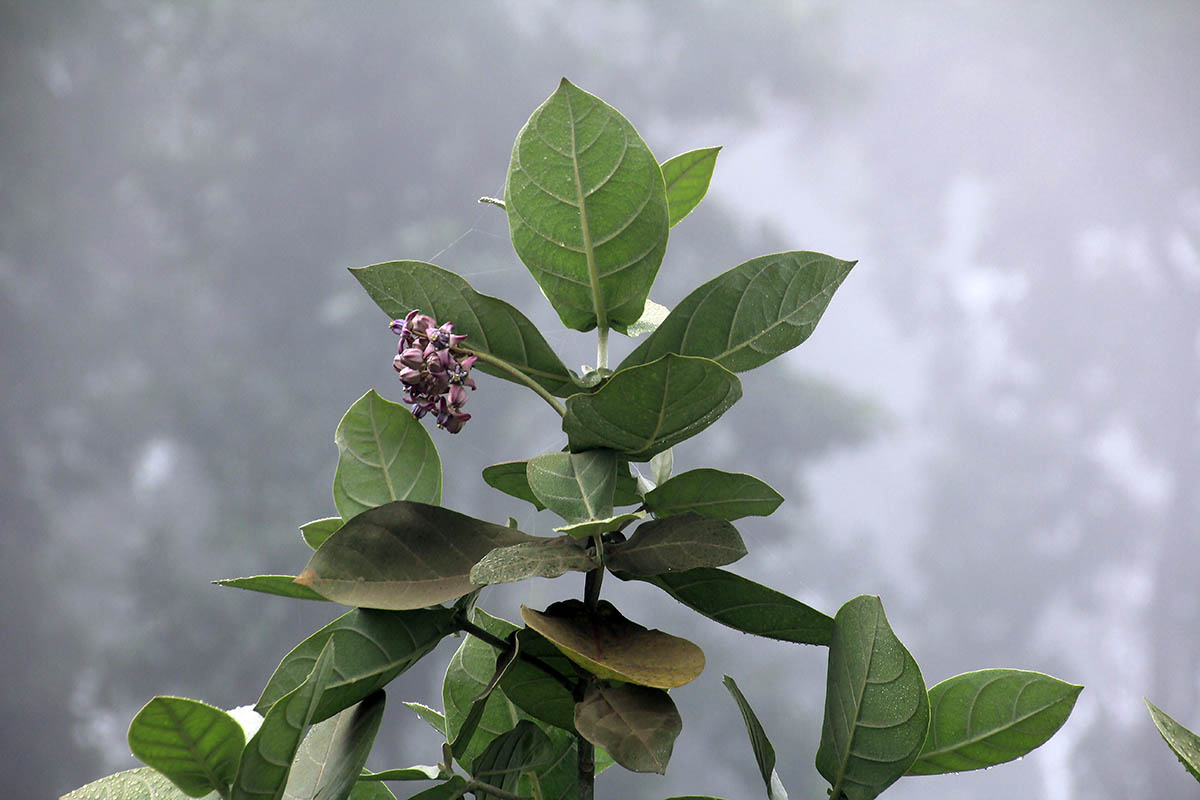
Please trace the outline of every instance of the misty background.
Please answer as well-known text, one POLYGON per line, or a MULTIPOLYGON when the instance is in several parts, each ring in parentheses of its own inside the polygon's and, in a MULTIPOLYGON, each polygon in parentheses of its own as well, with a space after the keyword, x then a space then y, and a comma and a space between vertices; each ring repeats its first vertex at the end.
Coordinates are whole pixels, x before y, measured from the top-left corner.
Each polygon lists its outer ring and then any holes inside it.
MULTIPOLYGON (((744 377, 746 394, 721 423, 675 451, 677 472, 705 465, 763 477, 788 499, 773 517, 738 522, 751 553, 733 569, 832 613, 856 593, 877 593, 929 684, 984 666, 1035 669, 1087 686, 1063 731, 1028 758, 981 773, 901 780, 886 797, 1088 798, 1197 797, 1197 786, 1159 739, 1141 697, 1200 730, 1200 66, 1200 6, 1190 2, 707 3, 27 2, 0 3, 0 632, 0 739, 10 797, 51 797, 134 763, 123 737, 130 718, 155 693, 191 696, 227 708, 253 702, 283 653, 345 609, 210 586, 216 578, 298 570, 308 558, 296 526, 332 514, 333 431, 344 410, 370 387, 397 401, 393 334, 345 268, 400 258, 431 260, 525 310, 573 367, 594 359, 593 336, 565 332, 512 250, 503 213, 475 199, 500 194, 515 133, 564 75, 623 111, 661 160, 700 146, 724 145, 707 200, 675 229, 652 298, 671 306, 701 282, 763 252, 805 248, 859 261, 808 343, 744 377)), ((705 675, 674 693, 685 722, 667 777, 603 774, 598 797, 761 796, 762 789, 738 712, 719 681, 734 674, 773 740, 793 799, 826 796, 813 764, 822 718, 826 650, 750 638, 707 621, 648 586, 611 581, 604 590, 633 620, 696 640, 709 656, 705 675)), ((546 534, 551 521, 481 483, 481 467, 561 446, 557 420, 532 394, 483 375, 463 435, 432 432, 444 462, 446 506, 546 534)), ((451 639, 389 688, 390 704, 370 767, 435 762, 437 739, 399 701, 439 702, 440 675, 457 642, 451 639)), ((503 616, 580 591, 579 576, 485 592, 481 605, 503 616)))

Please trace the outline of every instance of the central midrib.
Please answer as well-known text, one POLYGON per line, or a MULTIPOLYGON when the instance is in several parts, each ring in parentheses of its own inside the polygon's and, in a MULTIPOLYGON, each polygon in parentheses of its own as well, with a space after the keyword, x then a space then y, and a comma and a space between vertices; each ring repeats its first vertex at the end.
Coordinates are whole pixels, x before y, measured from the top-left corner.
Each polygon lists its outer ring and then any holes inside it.
POLYGON ((606 313, 603 302, 598 271, 593 248, 585 203, 585 197, 580 174, 576 136, 576 125, 569 91, 565 96, 570 123, 571 145, 571 159, 575 180, 584 251, 592 292, 594 312, 598 329, 604 330, 608 328, 606 313))

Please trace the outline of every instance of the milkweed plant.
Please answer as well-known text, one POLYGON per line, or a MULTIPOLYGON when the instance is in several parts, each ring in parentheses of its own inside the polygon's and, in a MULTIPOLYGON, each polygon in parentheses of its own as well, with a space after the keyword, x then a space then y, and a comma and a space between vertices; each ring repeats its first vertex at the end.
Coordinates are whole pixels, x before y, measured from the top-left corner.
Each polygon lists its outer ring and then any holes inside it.
MULTIPOLYGON (((777 642, 823 647, 828 659, 824 716, 815 762, 833 800, 870 800, 902 778, 978 769, 1019 758, 1048 740, 1067 719, 1082 687, 1030 670, 985 669, 955 676, 928 689, 915 659, 892 631, 878 596, 851 598, 832 616, 724 568, 748 553, 735 521, 772 513, 784 499, 761 479, 705 466, 673 475, 672 447, 712 426, 743 394, 738 374, 761 366, 806 341, 854 263, 803 250, 754 257, 698 287, 671 310, 648 299, 673 227, 705 196, 720 148, 696 149, 660 163, 630 122, 610 105, 564 80, 518 132, 502 198, 482 198, 507 214, 513 247, 568 330, 596 333, 597 363, 577 373, 567 368, 532 321, 506 301, 478 293, 460 275, 430 263, 405 259, 350 270, 392 322, 400 403, 369 391, 350 407, 335 431, 339 458, 332 488, 336 515, 300 526, 312 554, 297 575, 262 575, 216 582, 242 589, 351 607, 285 655, 253 706, 228 712, 196 700, 156 696, 133 719, 127 736, 132 753, 148 766, 96 780, 66 798, 279 798, 455 800, 466 795, 503 800, 592 800, 596 774, 612 765, 638 773, 665 773, 683 720, 670 691, 697 678, 706 665, 701 648, 684 638, 644 626, 602 597, 603 580, 639 581, 719 624, 777 642), (467 413, 478 373, 519 384, 537 395, 561 421, 565 448, 489 466, 481 474, 488 486, 562 518, 554 536, 538 536, 441 506, 442 468, 431 430, 468 437, 488 423, 467 413), (445 740, 422 764, 368 772, 365 765, 384 711, 386 686, 451 635, 462 639, 445 672, 440 709, 420 702, 403 703, 445 740), (583 593, 537 608, 483 610, 488 585, 584 573, 583 593), (616 366, 609 367, 609 338, 613 331, 642 341, 616 366)), ((772 745, 753 708, 732 676, 723 681, 742 720, 768 800, 786 799, 772 745)), ((1196 737, 1152 707, 1171 748, 1196 756, 1196 737)))

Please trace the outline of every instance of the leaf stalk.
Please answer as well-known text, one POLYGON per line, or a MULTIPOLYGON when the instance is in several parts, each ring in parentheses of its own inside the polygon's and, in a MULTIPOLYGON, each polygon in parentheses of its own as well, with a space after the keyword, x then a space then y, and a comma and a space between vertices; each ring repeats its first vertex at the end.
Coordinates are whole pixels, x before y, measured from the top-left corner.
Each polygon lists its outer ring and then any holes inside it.
POLYGON ((453 351, 464 353, 475 356, 478 360, 503 370, 511 375, 519 382, 524 384, 551 406, 560 417, 565 417, 565 407, 543 387, 527 375, 507 361, 487 353, 476 351, 459 346, 452 348, 453 351))

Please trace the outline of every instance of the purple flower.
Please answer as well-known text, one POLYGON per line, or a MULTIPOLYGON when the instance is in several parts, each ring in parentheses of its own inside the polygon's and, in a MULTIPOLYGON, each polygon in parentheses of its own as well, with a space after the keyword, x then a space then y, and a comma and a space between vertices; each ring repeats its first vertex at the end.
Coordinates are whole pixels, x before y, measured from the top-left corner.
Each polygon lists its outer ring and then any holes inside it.
POLYGON ((460 344, 467 336, 453 333, 453 325, 450 321, 439 326, 434 318, 414 309, 402 320, 392 320, 390 328, 401 338, 392 364, 405 388, 404 402, 412 406, 412 413, 418 420, 432 411, 439 427, 457 434, 472 416, 462 411, 468 397, 465 387, 474 390, 477 386, 469 373, 478 358, 473 354, 460 357, 460 344))

